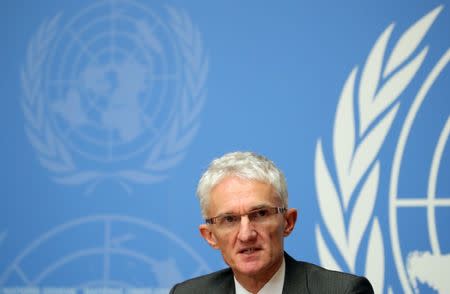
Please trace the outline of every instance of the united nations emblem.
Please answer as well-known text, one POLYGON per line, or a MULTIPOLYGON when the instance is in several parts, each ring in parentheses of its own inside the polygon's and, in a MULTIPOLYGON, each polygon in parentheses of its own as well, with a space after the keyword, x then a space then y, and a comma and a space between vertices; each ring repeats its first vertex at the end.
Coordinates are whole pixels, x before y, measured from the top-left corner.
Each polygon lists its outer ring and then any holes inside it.
POLYGON ((444 157, 449 154, 450 146, 448 142, 450 131, 450 110, 448 102, 449 97, 436 97, 429 93, 434 86, 439 83, 448 85, 450 76, 449 71, 450 49, 447 50, 430 72, 420 89, 409 111, 402 129, 394 158, 391 175, 390 196, 390 231, 395 262, 403 288, 406 293, 418 293, 421 288, 431 288, 441 293, 450 293, 450 239, 448 234, 450 221, 450 192, 448 180, 448 173, 450 169, 450 162, 444 157), (413 237, 408 234, 412 225, 415 231, 413 237), (410 146, 423 146, 418 151, 410 146), (441 105, 438 112, 433 104, 441 105), (427 128, 427 132, 421 132, 422 128, 427 128), (430 168, 416 168, 420 166, 430 168))
POLYGON ((40 164, 49 171, 56 182, 64 184, 83 185, 90 191, 103 181, 109 179, 118 181, 127 191, 130 183, 151 183, 163 180, 167 175, 168 170, 178 164, 185 154, 199 127, 199 116, 206 97, 205 81, 208 68, 208 60, 203 50, 200 34, 184 11, 170 7, 161 8, 157 13, 138 1, 114 1, 97 1, 70 18, 59 15, 41 25, 29 43, 26 61, 22 71, 22 85, 24 92, 22 103, 25 119, 26 134, 38 157, 40 164))
MULTIPOLYGON (((390 53, 386 48, 395 25, 388 26, 375 43, 359 76, 357 66, 350 74, 343 88, 337 108, 333 135, 331 163, 324 152, 322 139, 318 141, 316 151, 315 175, 319 207, 323 221, 316 226, 316 239, 321 263, 327 267, 366 275, 372 283, 376 293, 393 293, 393 288, 385 284, 385 241, 375 209, 381 170, 378 155, 400 107, 399 97, 419 71, 428 53, 428 46, 419 49, 425 36, 442 10, 442 5, 431 11, 406 30, 395 43, 390 53), (357 268, 357 259, 362 260, 357 268)), ((446 169, 440 167, 450 132, 449 108, 438 108, 443 112, 441 120, 443 127, 437 137, 429 175, 420 174, 414 182, 418 183, 420 178, 428 179, 428 190, 421 193, 427 197, 417 197, 417 190, 413 194, 399 190, 400 168, 401 162, 417 163, 418 158, 424 158, 423 152, 402 161, 406 141, 418 110, 431 86, 447 65, 450 58, 448 49, 424 83, 410 110, 401 133, 392 169, 389 208, 390 231, 393 253, 398 273, 404 293, 420 292, 418 285, 427 284, 440 293, 450 292, 448 276, 450 244, 447 234, 439 234, 437 227, 448 226, 448 208, 450 204, 447 194, 438 196, 437 187, 445 185, 444 175, 438 185, 438 174, 446 169), (408 237, 404 235, 413 220, 415 230, 426 228, 431 246, 420 244, 416 234, 408 237), (414 209, 410 214, 405 213, 405 208, 414 209)), ((414 143, 419 145, 423 143, 423 138, 414 143)), ((418 168, 410 170, 418 173, 418 168)), ((438 118, 434 112, 431 117, 438 118)))
POLYGON ((73 220, 59 225, 46 232, 33 241, 17 256, 0 276, 0 293, 56 293, 60 294, 87 293, 168 293, 169 289, 176 283, 192 277, 210 272, 208 265, 188 244, 162 226, 142 219, 121 215, 96 215, 73 220))

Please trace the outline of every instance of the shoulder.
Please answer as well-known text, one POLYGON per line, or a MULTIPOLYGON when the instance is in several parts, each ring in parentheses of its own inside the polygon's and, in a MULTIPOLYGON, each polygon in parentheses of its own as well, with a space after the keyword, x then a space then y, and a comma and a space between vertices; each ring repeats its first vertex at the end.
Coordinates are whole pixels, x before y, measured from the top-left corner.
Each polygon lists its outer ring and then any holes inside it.
MULTIPOLYGON (((317 265, 301 261, 296 261, 291 258, 289 268, 291 280, 302 277, 304 285, 309 291, 311 293, 373 293, 372 287, 369 281, 364 277, 337 271, 329 270, 317 265)), ((293 281, 286 281, 287 283, 291 283, 293 281)))
POLYGON ((220 290, 224 290, 224 293, 229 293, 229 288, 234 289, 234 283, 232 270, 228 268, 205 275, 190 279, 176 285, 171 289, 170 293, 178 294, 189 293, 211 293, 211 290, 213 287, 216 293, 220 293, 220 290))
POLYGON ((322 289, 327 287, 337 292, 338 288, 341 293, 374 293, 369 281, 365 277, 357 276, 352 274, 330 270, 321 267, 310 263, 306 263, 308 280, 308 287, 311 289, 322 289))

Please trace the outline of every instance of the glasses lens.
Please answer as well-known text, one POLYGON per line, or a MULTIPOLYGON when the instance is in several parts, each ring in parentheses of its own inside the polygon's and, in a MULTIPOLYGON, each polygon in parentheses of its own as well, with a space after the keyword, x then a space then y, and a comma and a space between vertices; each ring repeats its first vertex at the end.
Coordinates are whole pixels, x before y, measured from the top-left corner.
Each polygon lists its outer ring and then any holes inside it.
MULTIPOLYGON (((270 207, 268 208, 264 208, 258 209, 242 215, 243 216, 247 215, 249 221, 255 224, 262 224, 269 221, 270 217, 278 213, 283 213, 287 209, 274 207, 270 207)), ((228 230, 236 228, 239 226, 241 219, 241 215, 227 214, 229 215, 225 215, 216 217, 214 222, 219 229, 224 230, 228 230)))
POLYGON ((227 228, 232 227, 239 223, 240 221, 240 216, 236 215, 225 215, 223 216, 218 218, 218 225, 221 227, 227 228))
POLYGON ((268 218, 271 214, 268 208, 263 208, 255 211, 253 211, 249 213, 248 214, 249 219, 253 222, 259 223, 263 222, 268 219, 268 218))

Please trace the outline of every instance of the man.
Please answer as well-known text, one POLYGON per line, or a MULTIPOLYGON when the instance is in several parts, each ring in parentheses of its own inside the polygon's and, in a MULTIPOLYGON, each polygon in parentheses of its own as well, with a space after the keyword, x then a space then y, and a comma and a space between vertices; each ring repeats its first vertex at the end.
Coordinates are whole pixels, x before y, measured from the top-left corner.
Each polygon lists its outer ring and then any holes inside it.
POLYGON ((293 208, 288 208, 288 194, 285 178, 281 171, 267 158, 250 152, 237 152, 227 154, 213 161, 200 179, 197 190, 203 215, 207 223, 199 225, 200 233, 210 246, 221 251, 224 260, 230 268, 192 279, 174 286, 170 293, 178 294, 187 293, 270 293, 373 293, 372 287, 366 278, 328 270, 309 263, 297 261, 284 252, 284 239, 293 231, 297 218, 297 211, 293 208))

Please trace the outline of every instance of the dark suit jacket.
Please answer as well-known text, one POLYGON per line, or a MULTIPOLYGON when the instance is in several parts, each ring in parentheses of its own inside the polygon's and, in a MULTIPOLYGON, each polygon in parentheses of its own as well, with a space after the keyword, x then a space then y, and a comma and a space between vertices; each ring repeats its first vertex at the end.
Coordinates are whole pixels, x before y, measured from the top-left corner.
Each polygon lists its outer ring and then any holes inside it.
MULTIPOLYGON (((374 293, 370 283, 366 278, 340 272, 332 271, 323 268, 312 264, 295 260, 285 253, 285 261, 286 265, 285 278, 283 289, 283 294, 300 293, 306 293, 317 294, 322 293, 326 294, 355 293, 374 293)), ((174 286, 170 292, 171 294, 206 293, 235 293, 235 288, 233 274, 232 270, 229 268, 206 275, 188 280, 174 286)))

